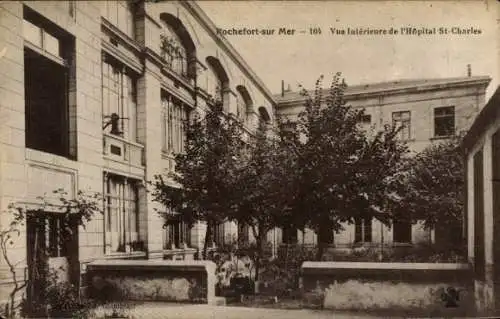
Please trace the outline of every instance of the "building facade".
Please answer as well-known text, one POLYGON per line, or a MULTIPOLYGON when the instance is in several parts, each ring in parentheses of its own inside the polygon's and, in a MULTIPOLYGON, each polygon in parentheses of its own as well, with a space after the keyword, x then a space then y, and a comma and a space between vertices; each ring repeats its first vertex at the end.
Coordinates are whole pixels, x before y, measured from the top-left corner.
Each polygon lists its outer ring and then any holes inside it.
POLYGON ((500 87, 496 91, 479 114, 462 142, 462 147, 466 161, 467 198, 466 205, 467 211, 464 226, 468 243, 468 260, 474 270, 474 280, 476 307, 479 311, 487 313, 498 312, 500 308, 500 253, 500 221, 499 217, 500 201, 500 87))
MULTIPOLYGON (((195 112, 202 114, 213 101, 222 101, 225 112, 242 120, 250 134, 261 120, 271 122, 274 118, 274 98, 262 82, 226 39, 217 35, 214 25, 195 2, 93 1, 9 1, 0 3, 0 44, 5 53, 0 59, 0 155, 0 199, 2 227, 7 226, 12 217, 6 210, 9 203, 21 203, 40 207, 39 195, 49 199, 55 189, 64 189, 70 198, 76 198, 79 191, 104 194, 105 202, 102 215, 95 216, 84 228, 80 227, 75 238, 76 245, 61 248, 48 259, 52 265, 63 266, 78 284, 87 264, 95 259, 154 258, 191 258, 198 247, 203 245, 206 225, 197 222, 190 230, 181 220, 174 220, 164 227, 164 220, 155 209, 166 211, 154 203, 145 185, 156 175, 175 170, 173 154, 183 149, 184 139, 181 122, 195 112)), ((26 248, 31 238, 28 227, 7 253, 26 280, 33 260, 26 248)), ((12 283, 6 263, 3 259, 0 268, 0 300, 6 299, 12 283)), ((47 228, 42 235, 50 243, 58 233, 57 213, 46 211, 47 228)), ((235 231, 235 225, 227 225, 227 231, 235 231)))
MULTIPOLYGON (((367 131, 378 131, 386 124, 394 124, 401 127, 400 138, 406 142, 412 154, 419 152, 432 143, 440 142, 467 130, 483 105, 485 97, 485 91, 490 81, 490 77, 478 76, 467 76, 469 77, 421 80, 409 80, 361 85, 348 86, 345 93, 347 104, 355 108, 365 108, 365 115, 361 124, 367 131)), ((435 242, 436 234, 434 230, 424 230, 421 224, 397 223, 388 228, 375 220, 360 220, 353 224, 345 224, 344 231, 334 234, 332 243, 336 247, 350 247, 358 245, 374 245, 405 246, 417 244, 429 244, 435 242)), ((281 94, 276 96, 277 106, 277 116, 292 121, 296 121, 299 114, 304 108, 305 97, 299 92, 294 92, 290 90, 283 90, 281 94)), ((297 235, 292 236, 292 241, 297 241, 301 243, 316 243, 317 237, 311 230, 306 230, 304 234, 299 230, 297 235)), ((326 91, 324 96, 329 95, 326 91)))

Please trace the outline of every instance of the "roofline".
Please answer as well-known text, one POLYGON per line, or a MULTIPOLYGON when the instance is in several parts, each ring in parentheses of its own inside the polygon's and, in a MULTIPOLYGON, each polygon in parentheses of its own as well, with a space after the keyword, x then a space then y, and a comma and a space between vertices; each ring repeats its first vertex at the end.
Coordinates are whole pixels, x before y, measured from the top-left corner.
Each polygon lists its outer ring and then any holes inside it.
POLYGON ((487 130, 487 126, 496 120, 500 115, 500 107, 497 105, 500 104, 500 86, 498 86, 493 95, 479 113, 471 126, 462 140, 460 147, 464 154, 467 154, 469 150, 473 147, 476 140, 479 137, 487 130))
POLYGON ((221 47, 225 50, 232 59, 261 91, 269 99, 273 105, 273 109, 276 106, 277 102, 274 96, 264 83, 251 68, 226 38, 222 35, 218 35, 216 26, 208 16, 199 6, 196 2, 189 0, 180 2, 195 16, 201 21, 221 47))
MULTIPOLYGON (((350 87, 348 86, 344 93, 345 99, 353 99, 357 97, 370 97, 377 96, 383 93, 390 94, 407 93, 415 93, 424 91, 428 91, 446 88, 454 88, 466 86, 479 86, 484 85, 486 89, 491 80, 491 77, 487 76, 478 76, 470 78, 466 77, 454 80, 449 79, 449 82, 437 83, 423 83, 411 85, 411 84, 396 88, 384 88, 378 89, 374 88, 372 89, 368 88, 364 91, 358 92, 349 92, 350 89, 369 85, 378 84, 386 82, 380 82, 368 84, 354 85, 350 87)), ((291 104, 305 100, 301 96, 300 98, 286 99, 281 100, 277 97, 277 104, 282 105, 291 104)), ((330 89, 323 89, 323 93, 328 92, 330 89)), ((313 89, 307 92, 314 93, 313 89)), ((442 80, 446 82, 446 79, 442 80)), ((389 85, 391 82, 387 82, 389 85)))

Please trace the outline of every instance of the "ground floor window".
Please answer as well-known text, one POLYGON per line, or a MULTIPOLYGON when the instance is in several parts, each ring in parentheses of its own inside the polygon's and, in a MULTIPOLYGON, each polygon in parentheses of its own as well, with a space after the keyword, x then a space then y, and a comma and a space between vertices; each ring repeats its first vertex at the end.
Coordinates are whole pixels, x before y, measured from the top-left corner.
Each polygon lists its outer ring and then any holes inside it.
POLYGON ((213 228, 213 240, 216 245, 217 246, 221 246, 225 244, 226 244, 225 235, 225 223, 216 223, 213 228))
POLYGON ((174 215, 170 215, 167 221, 164 226, 164 249, 179 249, 189 247, 191 244, 191 229, 187 223, 183 221, 180 217, 174 215))
POLYGON ((139 224, 138 185, 138 181, 122 176, 111 174, 105 174, 105 214, 104 218, 105 228, 105 244, 107 253, 120 252, 130 252, 132 247, 139 248, 139 238, 138 234, 139 224))
POLYGON ((297 244, 298 242, 298 237, 297 233, 298 233, 297 229, 294 227, 285 226, 282 230, 282 240, 283 244, 297 244))
POLYGON ((246 224, 242 223, 238 223, 238 242, 241 243, 248 243, 249 241, 249 226, 246 224))
POLYGON ((363 219, 361 218, 356 218, 355 223, 355 243, 370 242, 372 241, 372 219, 370 218, 363 219))
POLYGON ((393 223, 393 242, 398 243, 411 243, 411 222, 409 221, 399 220, 401 221, 395 220, 393 223))

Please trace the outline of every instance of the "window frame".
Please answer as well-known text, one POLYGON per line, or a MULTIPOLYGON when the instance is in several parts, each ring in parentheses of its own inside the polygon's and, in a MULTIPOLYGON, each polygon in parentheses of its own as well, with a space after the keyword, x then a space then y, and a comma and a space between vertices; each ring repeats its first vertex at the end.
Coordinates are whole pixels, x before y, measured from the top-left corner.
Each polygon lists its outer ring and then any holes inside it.
POLYGON ((118 124, 121 134, 118 135, 111 133, 111 125, 103 129, 103 133, 121 137, 128 141, 138 142, 138 80, 139 76, 132 70, 123 63, 110 55, 105 53, 101 62, 102 78, 101 88, 102 96, 102 111, 104 127, 111 119, 111 114, 116 113, 119 117, 118 124), (116 95, 116 101, 111 101, 112 94, 116 95), (116 73, 116 80, 114 78, 116 73))
POLYGON ((435 107, 433 112, 434 120, 434 138, 444 138, 452 136, 456 134, 456 119, 455 106, 444 106, 442 107, 435 107), (446 130, 438 125, 438 122, 443 121, 445 124, 447 119, 450 120, 451 118, 452 126, 446 130), (439 134, 438 135, 438 131, 442 129, 444 131, 439 133, 448 133, 446 134, 439 134), (436 114, 442 111, 443 114, 436 114), (447 113, 450 109, 451 113, 447 113))
POLYGON ((404 141, 407 140, 411 140, 412 138, 411 123, 411 111, 407 110, 402 110, 404 111, 393 111, 392 114, 392 122, 393 126, 397 127, 401 127, 401 129, 398 133, 399 138, 404 141), (405 115, 408 115, 408 117, 404 118, 405 115), (406 132, 407 137, 404 133, 404 132, 406 132), (397 124, 399 123, 400 125, 397 124))
POLYGON ((133 242, 138 242, 140 238, 140 210, 139 181, 125 176, 109 173, 105 173, 104 182, 104 225, 105 241, 104 245, 106 254, 124 253, 129 253, 127 246, 130 248, 133 242), (114 243, 112 233, 117 233, 117 239, 118 243, 114 243), (134 232, 136 239, 131 238, 134 232), (112 248, 117 245, 116 251, 112 248), (110 238, 106 238, 109 233, 110 238))

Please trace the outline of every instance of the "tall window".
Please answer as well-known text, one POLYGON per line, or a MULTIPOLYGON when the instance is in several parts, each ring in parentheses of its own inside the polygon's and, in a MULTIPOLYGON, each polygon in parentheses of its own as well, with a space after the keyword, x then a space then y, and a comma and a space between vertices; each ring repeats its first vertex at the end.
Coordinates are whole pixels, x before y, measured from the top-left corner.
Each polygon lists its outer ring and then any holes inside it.
POLYGON ((361 242, 371 242, 372 240, 372 219, 370 218, 363 219, 359 218, 356 218, 355 223, 355 241, 356 243, 361 242))
POLYGON ((187 51, 178 35, 169 24, 164 23, 164 27, 161 36, 161 49, 162 55, 166 62, 168 67, 178 74, 187 77, 188 75, 188 56, 187 51))
POLYGON ((484 247, 485 243, 484 228, 484 181, 483 158, 483 151, 479 150, 473 157, 473 174, 474 184, 473 188, 474 222, 474 271, 478 279, 484 279, 485 273, 485 256, 484 247))
POLYGON ((162 148, 164 152, 170 153, 174 153, 174 154, 183 152, 184 148, 185 138, 184 124, 189 116, 189 108, 179 101, 170 96, 165 94, 162 98, 162 148))
POLYGON ((63 37, 61 31, 57 32, 49 27, 45 27, 45 20, 25 8, 25 19, 23 25, 23 32, 25 41, 24 56, 25 102, 25 122, 26 130, 25 141, 26 147, 62 156, 70 156, 70 149, 69 145, 70 137, 69 103, 68 96, 70 83, 69 83, 71 60, 71 56, 74 50, 74 42, 68 43, 68 38, 63 37))
POLYGON ((411 223, 410 221, 402 220, 394 220, 393 223, 393 242, 398 243, 411 243, 411 223))
POLYGON ((181 249, 187 247, 191 245, 191 230, 188 224, 179 217, 173 214, 169 214, 168 222, 164 226, 164 249, 181 249))
POLYGON ((103 112, 105 127, 105 132, 115 135, 120 136, 132 141, 136 141, 137 129, 137 102, 136 79, 134 75, 122 64, 107 55, 102 63, 102 84, 103 112))
POLYGON ((244 223, 238 223, 238 243, 248 243, 249 241, 249 225, 248 225, 244 223))
POLYGON ((104 16, 108 21, 114 25, 124 33, 131 38, 135 38, 134 5, 128 1, 104 1, 104 16))
POLYGON ((244 119, 246 115, 246 102, 243 96, 240 92, 238 92, 236 101, 237 103, 237 114, 238 119, 244 120, 244 119))
POLYGON ((106 174, 105 181, 105 197, 106 201, 105 212, 105 230, 106 252, 128 252, 138 241, 138 228, 139 221, 138 217, 139 213, 138 208, 138 188, 137 181, 122 176, 106 174))
POLYGON ((410 111, 401 111, 397 112, 393 112, 392 115, 392 121, 394 126, 399 128, 400 127, 402 128, 399 132, 399 139, 402 140, 409 140, 411 137, 411 115, 410 111))
POLYGON ((206 73, 206 81, 207 93, 211 95, 214 99, 221 101, 223 101, 223 90, 222 92, 223 85, 222 81, 219 78, 216 73, 211 66, 209 66, 205 73, 206 73))
POLYGON ((455 114, 454 105, 449 107, 439 107, 434 109, 434 133, 436 137, 445 137, 450 136, 455 134, 455 114))

